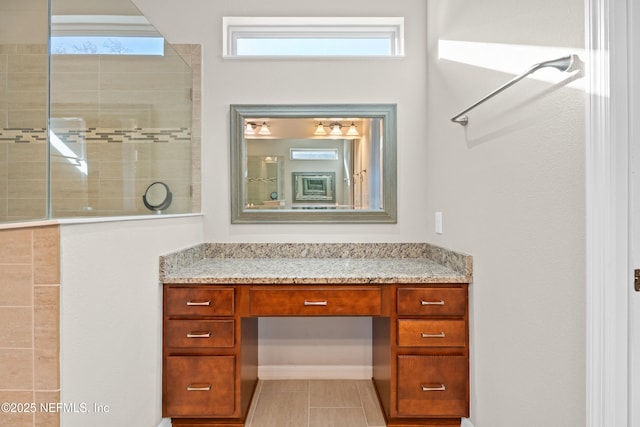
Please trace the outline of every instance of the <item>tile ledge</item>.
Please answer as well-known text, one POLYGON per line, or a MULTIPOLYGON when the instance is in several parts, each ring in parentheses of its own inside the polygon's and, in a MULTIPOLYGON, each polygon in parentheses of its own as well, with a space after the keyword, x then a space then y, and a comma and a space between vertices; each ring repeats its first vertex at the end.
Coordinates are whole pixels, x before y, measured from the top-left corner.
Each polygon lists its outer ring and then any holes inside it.
POLYGON ((204 213, 187 213, 185 214, 174 214, 152 215, 123 216, 105 217, 64 218, 16 222, 0 223, 0 230, 39 227, 53 225, 67 225, 80 224, 129 221, 150 220, 163 219, 197 217, 203 217, 204 213))

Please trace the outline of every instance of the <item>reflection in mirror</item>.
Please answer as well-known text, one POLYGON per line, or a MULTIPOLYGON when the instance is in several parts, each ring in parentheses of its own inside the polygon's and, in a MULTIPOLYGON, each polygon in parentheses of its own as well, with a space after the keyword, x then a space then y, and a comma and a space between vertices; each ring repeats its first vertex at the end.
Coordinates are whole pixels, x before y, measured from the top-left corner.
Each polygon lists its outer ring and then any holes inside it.
POLYGON ((231 105, 232 182, 232 223, 343 222, 365 222, 396 223, 396 151, 395 147, 396 129, 396 105, 231 105))

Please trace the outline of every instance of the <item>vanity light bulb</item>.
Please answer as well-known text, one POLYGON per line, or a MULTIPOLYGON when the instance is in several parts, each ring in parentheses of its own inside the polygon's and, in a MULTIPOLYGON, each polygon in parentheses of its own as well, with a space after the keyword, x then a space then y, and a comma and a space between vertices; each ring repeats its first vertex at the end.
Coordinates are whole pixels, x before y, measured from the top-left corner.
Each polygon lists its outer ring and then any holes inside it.
POLYGON ((259 134, 262 135, 271 135, 271 132, 270 132, 266 123, 267 122, 263 122, 260 129, 259 134))
POLYGON ((248 135, 255 135, 255 131, 253 126, 252 123, 247 123, 245 129, 245 134, 248 135))
POLYGON ((357 128, 354 122, 352 122, 346 135, 351 136, 359 136, 359 134, 357 130, 357 128))
POLYGON ((326 131, 322 123, 319 123, 317 126, 316 131, 315 129, 314 135, 326 135, 326 131))
POLYGON ((342 126, 338 123, 334 123, 333 125, 332 123, 332 131, 331 129, 330 135, 337 136, 342 136, 341 127, 342 126))

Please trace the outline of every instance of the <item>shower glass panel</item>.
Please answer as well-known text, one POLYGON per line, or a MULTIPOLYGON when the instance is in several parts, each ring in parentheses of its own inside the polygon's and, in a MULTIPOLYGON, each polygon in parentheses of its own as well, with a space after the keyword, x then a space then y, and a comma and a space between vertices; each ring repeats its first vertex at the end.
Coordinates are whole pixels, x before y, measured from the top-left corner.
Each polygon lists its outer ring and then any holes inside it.
POLYGON ((55 218, 87 216, 119 216, 191 212, 192 184, 191 180, 192 69, 162 37, 129 0, 51 0, 51 73, 49 129, 51 190, 51 216, 55 218), (169 200, 155 204, 147 203, 143 197, 147 189, 158 181, 168 188, 169 200))
POLYGON ((1 0, 0 5, 0 222, 10 222, 42 219, 47 216, 47 111, 48 65, 48 31, 49 9, 47 0, 1 0))

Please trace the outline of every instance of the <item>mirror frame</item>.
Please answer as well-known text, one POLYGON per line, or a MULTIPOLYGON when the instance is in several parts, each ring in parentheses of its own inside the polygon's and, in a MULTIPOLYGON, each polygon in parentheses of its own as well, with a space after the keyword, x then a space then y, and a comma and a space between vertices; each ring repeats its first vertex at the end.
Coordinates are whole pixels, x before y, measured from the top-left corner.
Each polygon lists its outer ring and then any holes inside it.
POLYGON ((231 104, 230 108, 231 198, 231 224, 283 223, 397 223, 397 156, 396 152, 397 138, 397 104, 289 104, 285 105, 245 104, 231 104), (383 190, 383 210, 302 210, 298 211, 286 210, 244 210, 244 159, 246 155, 246 147, 244 135, 244 120, 257 117, 263 118, 305 118, 328 117, 348 117, 379 118, 383 120, 383 139, 382 156, 383 178, 381 183, 383 190))

